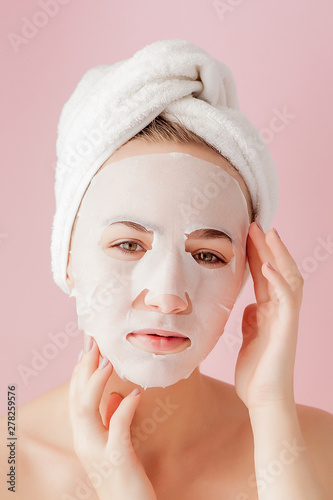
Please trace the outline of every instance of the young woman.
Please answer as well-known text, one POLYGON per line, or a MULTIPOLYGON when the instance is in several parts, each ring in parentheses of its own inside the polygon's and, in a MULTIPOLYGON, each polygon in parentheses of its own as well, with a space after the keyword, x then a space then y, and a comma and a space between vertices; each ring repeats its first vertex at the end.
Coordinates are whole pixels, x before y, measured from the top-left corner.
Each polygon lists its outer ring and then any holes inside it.
MULTIPOLYGON (((328 412, 294 403, 293 374, 303 282, 295 262, 274 227, 264 233, 257 221, 247 185, 239 171, 213 147, 181 125, 159 117, 110 155, 93 177, 81 201, 72 230, 68 256, 66 282, 76 302, 80 326, 84 333, 84 346, 70 380, 21 407, 18 412, 19 453, 16 499, 98 499, 173 500, 182 499, 271 500, 286 498, 294 500, 329 500, 333 486, 331 468, 333 453, 333 417, 328 412), (236 298, 246 279, 246 259, 253 279, 256 301, 245 309, 242 326, 244 339, 237 361, 234 386, 201 374, 198 364, 212 349, 223 330, 236 298), (197 199, 188 200, 194 186, 197 199)), ((12 498, 6 483, 1 481, 1 498, 12 498)), ((2 470, 6 470, 7 450, 1 447, 2 470)), ((7 419, 1 421, 3 444, 7 433, 7 419)))

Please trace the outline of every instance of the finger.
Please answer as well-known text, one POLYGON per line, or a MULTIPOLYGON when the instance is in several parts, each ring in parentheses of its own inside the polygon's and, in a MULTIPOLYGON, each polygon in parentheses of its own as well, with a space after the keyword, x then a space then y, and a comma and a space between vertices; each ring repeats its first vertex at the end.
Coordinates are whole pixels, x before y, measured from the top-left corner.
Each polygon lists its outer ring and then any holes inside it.
POLYGON ((89 381, 93 373, 95 372, 99 365, 100 352, 97 344, 94 338, 87 335, 85 339, 83 355, 80 363, 79 364, 79 369, 76 376, 77 380, 78 391, 82 394, 85 388, 89 381))
POLYGON ((253 278, 255 295, 258 303, 267 301, 269 298, 268 283, 262 273, 262 264, 266 261, 275 262, 269 248, 265 241, 265 233, 261 231, 255 222, 250 224, 247 242, 247 252, 250 270, 253 278))
POLYGON ((94 345, 94 340, 92 337, 86 336, 80 360, 78 360, 74 368, 71 379, 69 390, 69 396, 74 398, 74 394, 78 391, 82 392, 88 381, 98 365, 98 354, 96 359, 96 348, 99 353, 98 345, 94 345), (88 364, 87 361, 87 352, 90 352, 91 348, 95 354, 95 356, 93 357, 88 356, 88 364))
POLYGON ((98 367, 92 375, 85 388, 82 394, 82 403, 90 407, 92 413, 99 414, 100 410, 99 409, 104 390, 108 380, 113 372, 113 367, 109 360, 104 356, 100 361, 100 362, 98 367))
POLYGON ((78 389, 78 378, 79 372, 81 368, 81 363, 83 355, 83 349, 80 353, 79 358, 73 370, 73 372, 70 381, 68 395, 69 407, 69 411, 70 419, 72 420, 75 403, 77 397, 78 389))
POLYGON ((110 421, 109 427, 112 432, 108 433, 110 438, 115 433, 121 435, 125 438, 129 436, 130 432, 130 426, 132 422, 136 409, 139 403, 141 398, 141 392, 136 393, 139 389, 137 388, 128 395, 121 401, 117 409, 113 414, 110 421))
POLYGON ((281 273, 276 270, 271 268, 268 262, 265 262, 262 267, 262 271, 264 275, 267 279, 271 285, 270 299, 274 302, 278 302, 283 305, 287 306, 294 317, 294 312, 296 304, 295 296, 288 283, 284 278, 281 273))
POLYGON ((272 329, 273 335, 271 336, 272 344, 274 347, 276 355, 283 359, 287 354, 286 362, 283 369, 287 370, 288 360, 292 362, 292 367, 294 362, 296 351, 298 332, 298 328, 299 316, 297 312, 300 306, 300 302, 291 289, 289 285, 283 277, 277 270, 273 270, 265 263, 263 266, 263 272, 274 288, 275 293, 279 302, 279 307, 275 308, 278 319, 275 323, 276 327, 272 329))
POLYGON ((75 373, 71 381, 70 394, 69 393, 70 414, 75 442, 77 443, 84 438, 84 442, 93 441, 101 443, 107 439, 105 436, 106 429, 103 424, 99 408, 103 392, 108 379, 112 372, 112 366, 109 362, 101 364, 101 368, 95 369, 90 378, 88 378, 93 368, 97 365, 99 357, 99 349, 93 342, 90 350, 84 353, 81 360, 76 366, 74 370, 75 373))
POLYGON ((302 289, 303 283, 304 281, 295 261, 290 253, 275 231, 272 229, 267 232, 266 237, 266 241, 271 251, 274 258, 275 264, 276 269, 280 272, 293 291, 300 290, 302 289))

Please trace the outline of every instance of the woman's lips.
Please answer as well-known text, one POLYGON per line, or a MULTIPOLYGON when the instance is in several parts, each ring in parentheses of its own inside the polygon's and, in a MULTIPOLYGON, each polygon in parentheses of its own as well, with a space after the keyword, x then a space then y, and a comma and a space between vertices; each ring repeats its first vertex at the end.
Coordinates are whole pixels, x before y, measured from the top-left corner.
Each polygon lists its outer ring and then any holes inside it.
POLYGON ((142 329, 140 330, 139 330, 131 332, 131 333, 138 334, 155 334, 160 336, 171 337, 176 337, 189 338, 184 335, 178 332, 172 331, 163 330, 159 329, 142 329))
POLYGON ((144 329, 140 330, 134 331, 127 335, 127 340, 135 347, 144 351, 162 354, 173 352, 176 353, 184 350, 191 345, 190 339, 181 333, 170 331, 155 329, 144 329))

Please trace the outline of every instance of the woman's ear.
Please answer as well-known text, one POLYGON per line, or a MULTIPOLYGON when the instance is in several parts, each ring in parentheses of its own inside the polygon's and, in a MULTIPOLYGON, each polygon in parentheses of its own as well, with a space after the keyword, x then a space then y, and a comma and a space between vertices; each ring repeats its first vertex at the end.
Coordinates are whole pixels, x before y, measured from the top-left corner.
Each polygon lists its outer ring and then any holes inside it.
POLYGON ((69 256, 68 260, 67 269, 66 282, 70 290, 71 292, 74 286, 74 282, 72 272, 72 263, 71 254, 69 251, 69 256))

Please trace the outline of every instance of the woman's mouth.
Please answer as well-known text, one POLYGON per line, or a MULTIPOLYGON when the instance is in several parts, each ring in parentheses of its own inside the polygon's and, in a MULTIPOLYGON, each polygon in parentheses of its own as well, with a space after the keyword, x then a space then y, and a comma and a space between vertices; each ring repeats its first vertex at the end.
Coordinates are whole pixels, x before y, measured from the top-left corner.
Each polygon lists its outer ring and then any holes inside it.
POLYGON ((146 329, 142 330, 139 330, 129 333, 126 338, 133 346, 143 351, 161 354, 167 354, 181 352, 191 345, 190 339, 182 334, 177 332, 155 329, 146 329))

